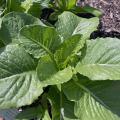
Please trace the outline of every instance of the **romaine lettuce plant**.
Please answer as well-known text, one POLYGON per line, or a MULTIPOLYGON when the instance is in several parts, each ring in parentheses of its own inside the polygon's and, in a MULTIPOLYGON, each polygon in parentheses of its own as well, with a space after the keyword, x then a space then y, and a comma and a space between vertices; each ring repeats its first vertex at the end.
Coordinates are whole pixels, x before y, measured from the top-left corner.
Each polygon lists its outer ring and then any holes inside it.
POLYGON ((35 118, 38 120, 107 120, 120 120, 120 110, 119 103, 120 99, 119 94, 120 85, 119 81, 120 77, 120 47, 120 43, 119 39, 115 38, 98 38, 94 40, 89 40, 91 33, 96 30, 99 23, 99 18, 95 17, 88 19, 82 18, 77 16, 70 12, 64 12, 59 16, 57 21, 54 27, 48 26, 42 23, 39 19, 25 13, 12 12, 4 16, 2 20, 0 32, 0 109, 11 108, 18 108, 24 106, 33 104, 35 106, 31 106, 23 110, 16 118, 18 120, 29 120, 35 118), (35 104, 37 99, 37 105, 35 104))

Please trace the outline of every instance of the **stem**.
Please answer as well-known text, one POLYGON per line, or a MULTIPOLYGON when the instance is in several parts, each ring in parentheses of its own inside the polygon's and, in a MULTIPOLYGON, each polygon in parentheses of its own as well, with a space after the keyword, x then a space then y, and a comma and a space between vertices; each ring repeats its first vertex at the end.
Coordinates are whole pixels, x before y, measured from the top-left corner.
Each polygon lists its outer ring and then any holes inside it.
MULTIPOLYGON (((62 108, 62 86, 60 84, 60 108, 62 108)), ((60 120, 62 120, 61 109, 60 111, 60 120)))

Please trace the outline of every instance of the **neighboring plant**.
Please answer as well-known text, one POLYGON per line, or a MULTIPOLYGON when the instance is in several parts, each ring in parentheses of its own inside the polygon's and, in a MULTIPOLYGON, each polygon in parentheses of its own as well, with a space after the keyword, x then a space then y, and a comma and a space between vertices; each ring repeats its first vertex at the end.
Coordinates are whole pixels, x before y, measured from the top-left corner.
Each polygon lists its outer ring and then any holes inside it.
POLYGON ((58 16, 59 15, 65 11, 69 11, 74 13, 75 14, 84 13, 88 13, 92 14, 97 17, 101 16, 102 14, 103 13, 99 10, 95 8, 88 6, 81 7, 77 5, 78 0, 52 0, 49 6, 51 7, 49 8, 52 8, 54 12, 50 15, 50 20, 57 20, 58 16))
POLYGON ((97 9, 89 6, 85 6, 83 7, 77 6, 77 0, 1 0, 0 3, 0 15, 3 16, 8 13, 11 12, 21 12, 30 14, 36 17, 41 18, 43 16, 47 17, 48 18, 49 16, 49 20, 54 21, 56 21, 58 19, 58 15, 59 15, 65 11, 69 11, 75 13, 73 14, 86 13, 90 13, 97 17, 101 16, 102 15, 101 11, 100 11, 97 9), (48 11, 45 13, 43 12, 45 8, 48 8, 48 11), (46 15, 47 13, 48 15, 48 16, 46 15), (54 11, 52 12, 49 11, 54 11))
POLYGON ((46 8, 47 7, 48 7, 50 0, 3 0, 0 2, 0 6, 2 2, 3 3, 2 1, 4 1, 5 5, 3 6, 5 7, 4 14, 6 14, 13 11, 20 12, 22 12, 27 13, 39 18, 42 12, 42 9, 46 8))

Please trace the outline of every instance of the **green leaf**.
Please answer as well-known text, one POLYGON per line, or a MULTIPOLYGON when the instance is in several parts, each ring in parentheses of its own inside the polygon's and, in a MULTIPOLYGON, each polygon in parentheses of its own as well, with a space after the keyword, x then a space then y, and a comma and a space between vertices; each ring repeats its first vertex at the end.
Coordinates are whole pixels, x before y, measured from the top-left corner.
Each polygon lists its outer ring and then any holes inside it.
POLYGON ((96 17, 100 17, 102 14, 103 13, 99 10, 95 8, 88 6, 86 6, 82 8, 85 12, 90 13, 96 16, 96 17))
POLYGON ((46 110, 43 118, 41 119, 44 120, 51 120, 51 119, 47 110, 46 110))
POLYGON ((76 83, 75 85, 74 81, 68 81, 68 82, 62 85, 62 88, 64 93, 70 101, 78 101, 82 95, 81 89, 78 85, 76 88, 76 83))
POLYGON ((1 109, 13 107, 19 107, 30 104, 40 96, 42 92, 42 87, 40 82, 37 77, 36 72, 36 65, 33 59, 21 48, 17 45, 9 45, 4 48, 1 48, 0 51, 0 107, 1 109))
POLYGON ((56 11, 52 13, 51 13, 49 17, 49 20, 52 21, 57 21, 58 17, 58 16, 60 13, 60 11, 56 11))
POLYGON ((69 101, 62 92, 59 91, 56 87, 52 86, 49 90, 48 95, 48 97, 52 107, 52 120, 64 120, 62 119, 67 120, 77 120, 77 118, 74 114, 74 102, 69 101))
POLYGON ((48 98, 50 102, 51 106, 52 120, 60 120, 61 111, 60 108, 60 91, 56 88, 58 87, 52 86, 49 90, 48 94, 48 98))
POLYGON ((8 44, 12 42, 17 43, 18 43, 18 34, 21 28, 26 25, 35 24, 42 24, 43 26, 43 23, 38 19, 30 15, 23 13, 11 12, 13 13, 10 13, 6 15, 2 18, 2 23, 0 31, 0 40, 2 40, 4 44, 8 44))
POLYGON ((61 11, 66 11, 72 9, 75 5, 76 7, 76 1, 78 0, 58 0, 57 3, 58 1, 58 6, 61 11))
POLYGON ((120 46, 120 40, 116 38, 99 38, 93 41, 88 41, 87 44, 87 49, 85 54, 81 61, 80 61, 76 67, 76 71, 83 75, 88 77, 92 80, 108 80, 106 79, 113 80, 120 80, 120 52, 119 54, 120 46))
POLYGON ((44 57, 40 58, 37 68, 37 73, 39 80, 40 78, 41 83, 45 84, 45 86, 48 85, 60 84, 68 81, 71 79, 73 74, 72 69, 70 66, 62 70, 58 70, 57 66, 54 60, 48 55, 45 55, 47 56, 42 56, 44 57))
POLYGON ((63 68, 68 64, 66 63, 70 62, 71 58, 75 56, 76 56, 80 49, 84 46, 85 40, 84 39, 82 40, 80 35, 75 35, 69 38, 69 39, 64 41, 59 47, 56 51, 55 55, 55 59, 57 63, 60 68, 63 67, 63 68))
POLYGON ((82 18, 77 16, 70 12, 65 12, 58 17, 58 21, 55 26, 56 26, 58 32, 63 40, 66 39, 67 39, 73 35, 78 34, 80 34, 84 36, 81 38, 85 39, 88 39, 93 31, 97 30, 97 27, 99 23, 99 19, 96 17, 88 19, 82 18))
POLYGON ((68 10, 71 9, 75 6, 76 6, 76 4, 77 0, 65 0, 67 5, 67 8, 68 10))
POLYGON ((57 48, 61 42, 61 41, 55 29, 56 28, 51 27, 47 27, 38 25, 33 25, 31 26, 26 26, 21 29, 19 37, 21 45, 24 46, 24 47, 28 53, 32 54, 35 58, 38 58, 46 54, 46 53, 50 54, 54 53, 57 48))
POLYGON ((106 106, 103 106, 92 97, 88 94, 86 93, 85 92, 83 96, 82 96, 80 101, 76 102, 75 109, 75 111, 76 117, 77 115, 80 120, 89 120, 87 119, 92 120, 97 120, 95 119, 100 120, 102 120, 100 119, 105 120, 120 120, 120 118, 109 110, 109 109, 106 108, 106 106))
POLYGON ((42 8, 45 8, 49 7, 50 0, 36 0, 41 4, 42 8))
POLYGON ((119 103, 120 99, 119 95, 120 83, 119 81, 98 81, 94 82, 89 80, 82 79, 84 80, 73 81, 69 81, 69 82, 64 84, 63 89, 63 90, 65 94, 69 100, 73 100, 76 101, 75 104, 74 111, 76 116, 81 120, 116 120, 120 120, 120 106, 119 108, 120 104, 119 103))
POLYGON ((29 119, 14 119, 17 120, 31 120, 29 119))
POLYGON ((2 41, 0 39, 0 48, 3 47, 4 47, 4 45, 2 41))
POLYGON ((102 14, 103 13, 99 10, 93 7, 87 6, 81 7, 77 6, 73 8, 72 11, 73 12, 77 14, 80 13, 89 13, 95 15, 93 16, 100 17, 102 14))
POLYGON ((38 118, 42 118, 44 111, 42 107, 40 106, 36 106, 38 107, 33 107, 25 109, 25 111, 23 108, 23 111, 19 113, 16 117, 16 119, 31 119, 38 118))
POLYGON ((65 95, 62 95, 62 106, 61 110, 62 116, 64 120, 80 120, 75 116, 74 112, 74 109, 75 103, 71 101, 68 100, 65 95))

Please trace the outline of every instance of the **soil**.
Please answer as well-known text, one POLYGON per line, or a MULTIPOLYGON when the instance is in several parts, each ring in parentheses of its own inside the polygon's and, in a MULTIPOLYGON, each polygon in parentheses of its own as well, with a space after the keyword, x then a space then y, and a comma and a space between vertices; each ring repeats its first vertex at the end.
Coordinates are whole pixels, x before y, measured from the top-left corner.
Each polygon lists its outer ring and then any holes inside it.
POLYGON ((78 0, 78 4, 81 6, 83 6, 87 5, 100 9, 102 11, 103 15, 101 18, 100 22, 99 31, 95 32, 92 36, 93 37, 98 37, 96 36, 105 37, 116 37, 120 38, 120 0, 78 0))

